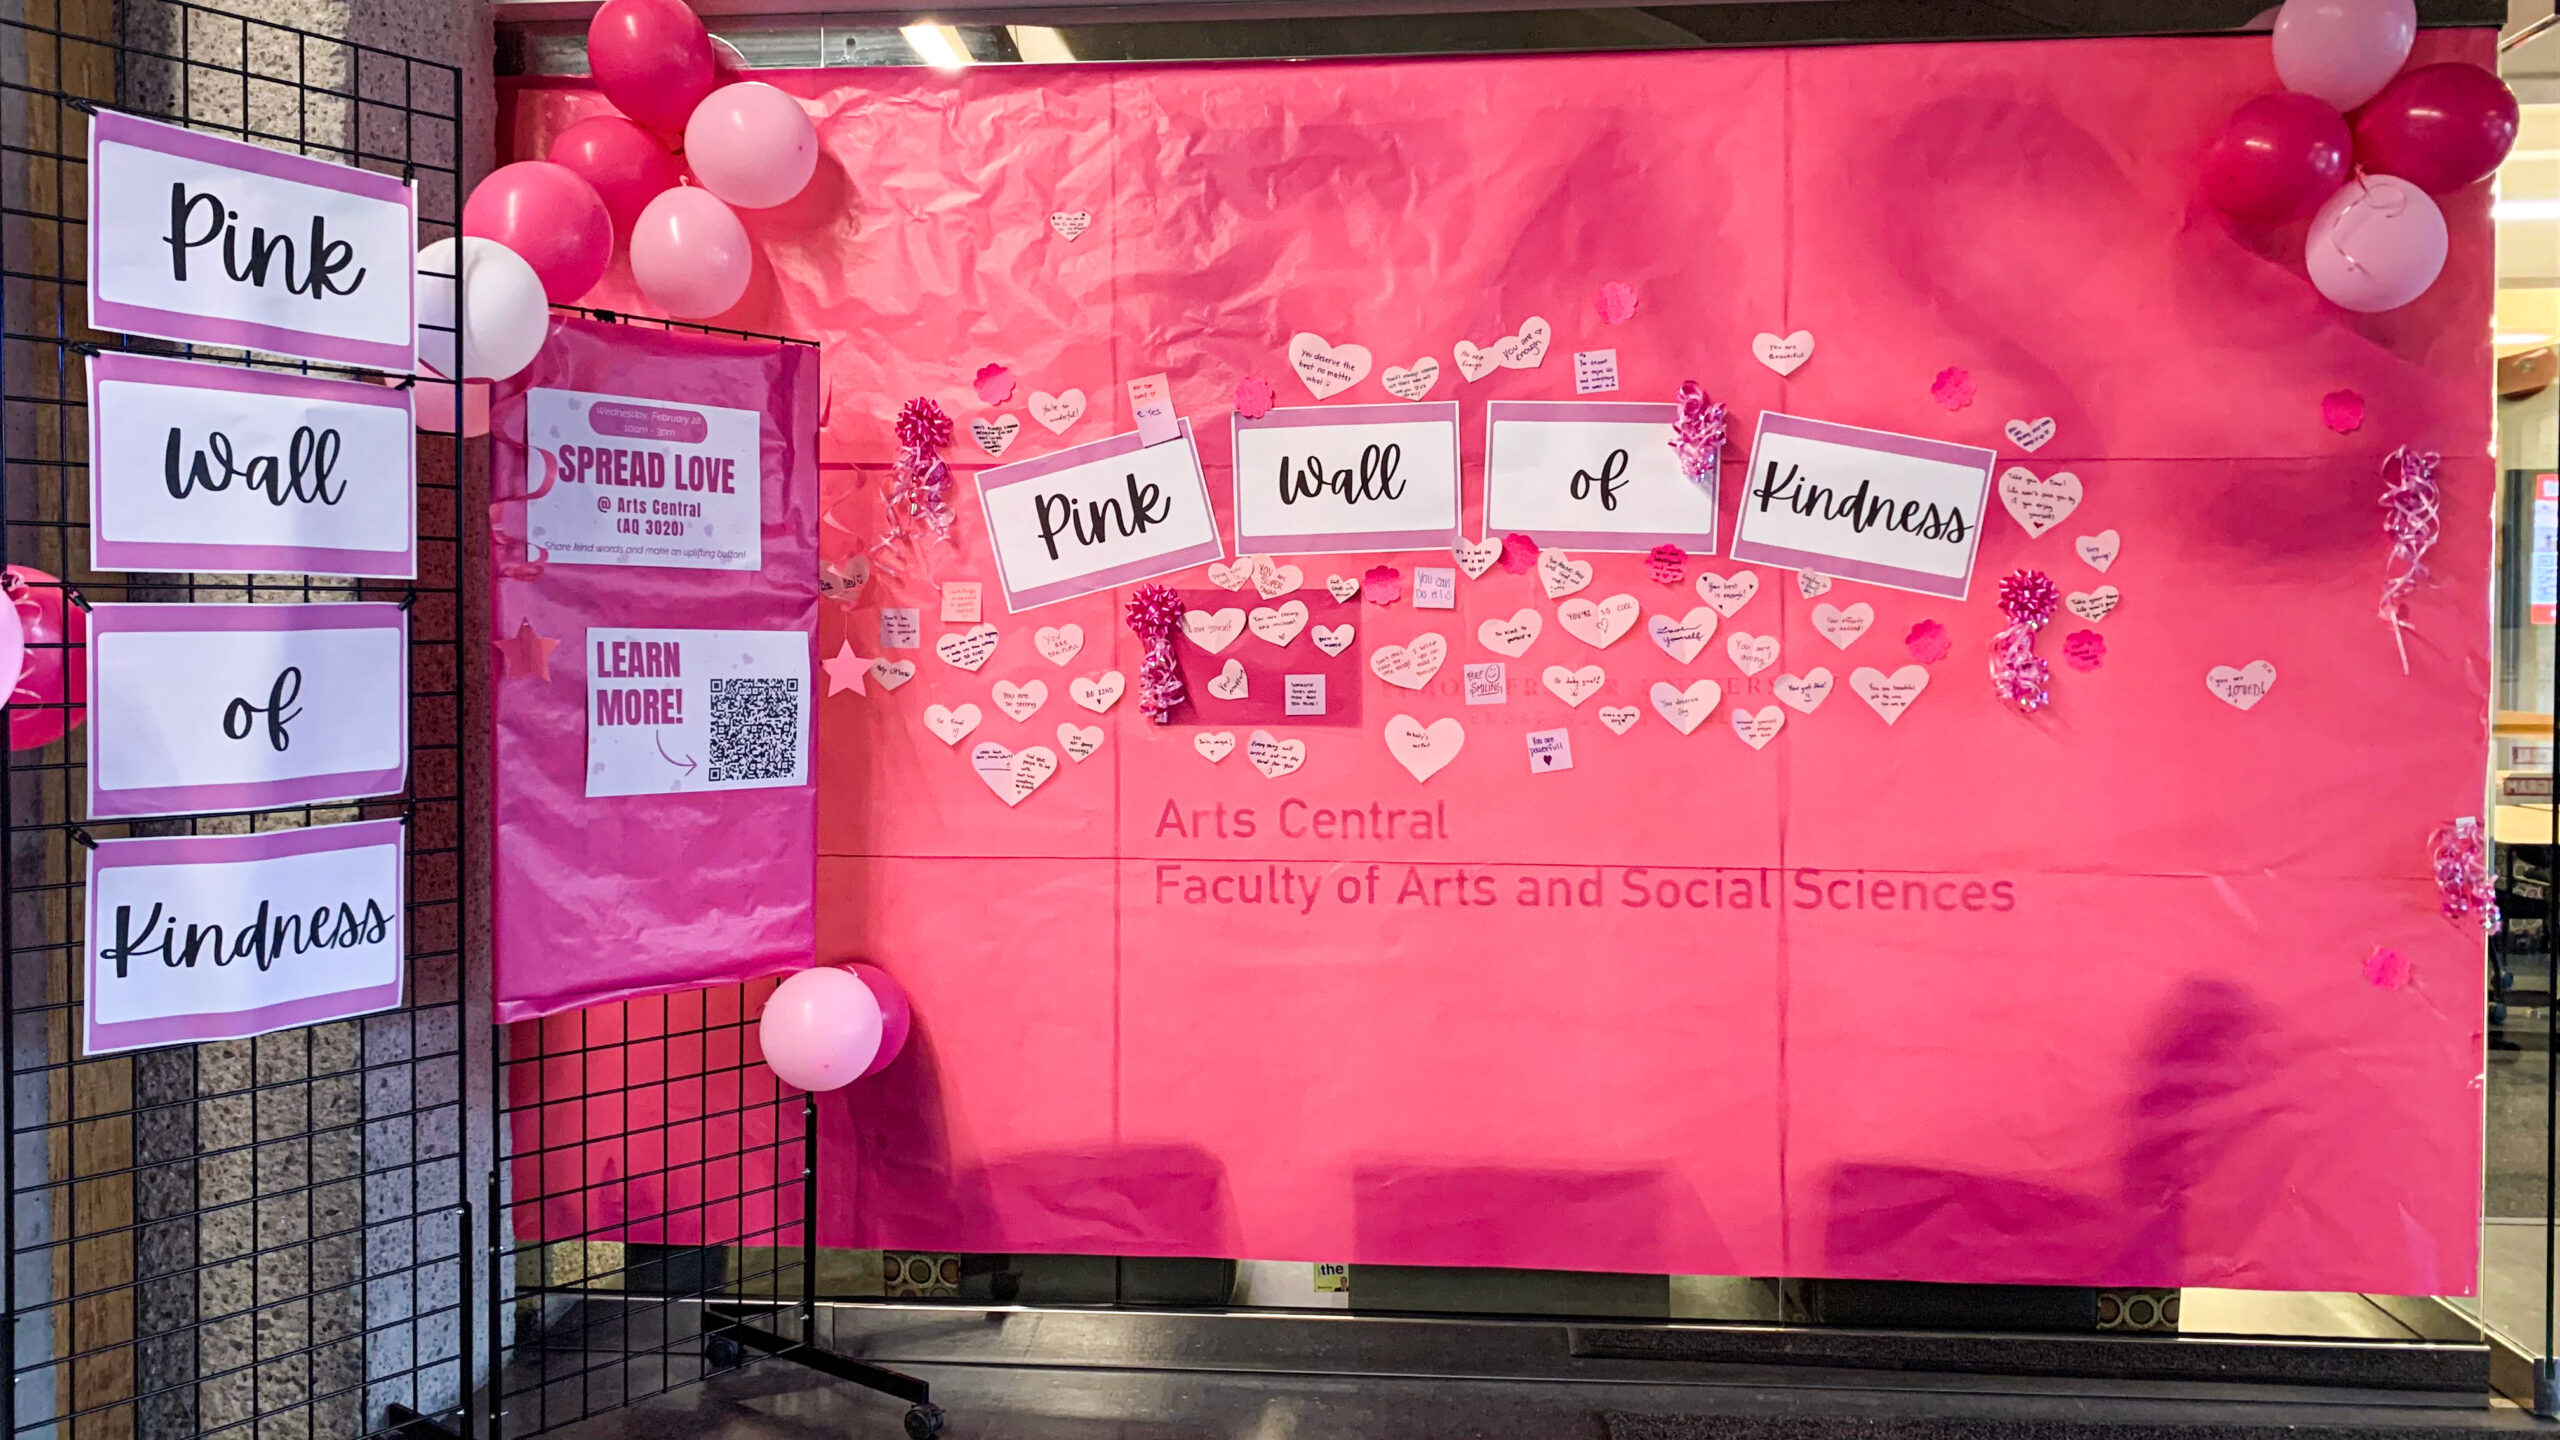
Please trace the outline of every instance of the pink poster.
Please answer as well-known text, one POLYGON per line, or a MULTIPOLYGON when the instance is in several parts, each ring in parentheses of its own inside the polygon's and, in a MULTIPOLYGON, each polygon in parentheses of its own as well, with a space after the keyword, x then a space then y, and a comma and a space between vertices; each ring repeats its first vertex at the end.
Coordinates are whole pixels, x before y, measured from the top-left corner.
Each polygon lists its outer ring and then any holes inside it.
MULTIPOLYGON (((2194 200, 2200 152, 2234 106, 2277 85, 2263 36, 1390 62, 766 73, 812 109, 826 153, 809 195, 745 217, 762 258, 734 322, 820 338, 829 382, 818 650, 871 678, 819 701, 819 953, 877 962, 912 992, 918 1029, 904 1060, 822 1103, 824 1244, 1775 1275, 2466 1293, 2475 1284, 2482 937, 2438 915, 2427 837, 2482 805, 2488 702, 2490 228, 2485 186, 2445 199, 2454 256, 2427 296, 2378 317, 2329 307, 2302 276, 2300 232, 2237 232, 2194 200), (1126 587, 1007 610, 982 508, 961 503, 951 537, 879 548, 898 405, 926 395, 954 416, 960 478, 1129 434, 1128 382, 1162 372, 1197 444, 1226 555, 1178 572, 1186 701, 1162 727, 1141 716, 1126 587), (1613 533, 1532 557, 1486 523, 1488 407, 1512 402, 1668 404, 1688 379, 1731 409, 1718 493, 1661 504, 1715 512, 1720 554, 1657 560, 1613 533), (1456 547, 1237 557, 1235 410, 1456 402, 1461 509, 1456 547), (1880 564, 1857 579, 1790 567, 1795 538, 1730 558, 1763 413, 1916 438, 1897 473, 1972 503, 1964 555, 1880 564), (2376 606, 2385 568, 2377 467, 2399 445, 2443 454, 2444 532, 2408 611, 2407 670, 2376 606), (2038 638, 2053 704, 2024 716, 1995 697, 1987 673, 2002 576, 2048 576, 2064 611, 2038 638), (1325 713, 1289 714, 1290 676, 1324 672, 1325 713), (2362 430, 2325 427, 2323 394, 2365 396, 2362 430), (2377 949, 2410 962, 2405 986, 2366 980, 2377 949)), ((517 155, 603 103, 572 83, 509 92, 517 155)), ((1578 470, 1595 502, 1665 458, 1632 441, 1578 470)), ((2490 59, 2488 35, 2429 33, 2415 60, 2490 59)), ((617 271, 598 303, 641 304, 617 271)))

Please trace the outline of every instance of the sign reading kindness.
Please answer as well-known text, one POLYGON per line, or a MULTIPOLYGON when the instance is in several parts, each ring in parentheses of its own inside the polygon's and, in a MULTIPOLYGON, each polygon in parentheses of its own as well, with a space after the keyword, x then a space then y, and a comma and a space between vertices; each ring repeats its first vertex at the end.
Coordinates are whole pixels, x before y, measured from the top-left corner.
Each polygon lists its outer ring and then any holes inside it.
POLYGON ((1485 528, 1488 534, 1525 533, 1545 545, 1595 552, 1646 552, 1663 543, 1677 544, 1693 555, 1716 553, 1717 475, 1710 474, 1703 485, 1690 482, 1671 443, 1677 406, 1657 403, 1493 401, 1488 406, 1485 528))
POLYGON ((1756 434, 1732 549, 1734 560, 1775 565, 1955 599, 1967 594, 1996 455, 1990 450, 1763 411, 1756 434))
POLYGON ((403 978, 404 821, 385 820, 235 835, 100 840, 88 857, 83 1044, 88 1054, 242 1037, 374 1013, 400 1004, 403 978))
POLYGON ((978 473, 978 489, 1008 608, 1015 612, 1134 582, 1225 557, 1188 422, 1183 420, 1177 438, 1149 446, 1134 432, 978 473))
POLYGON ((413 286, 415 212, 413 192, 400 179, 117 113, 100 111, 91 120, 89 159, 89 316, 92 326, 179 341, 269 351, 308 359, 400 372, 415 369, 413 286))
POLYGON ((1273 409, 1258 419, 1236 413, 1233 426, 1237 553, 1350 553, 1446 547, 1458 536, 1460 509, 1457 403, 1452 402, 1273 409))

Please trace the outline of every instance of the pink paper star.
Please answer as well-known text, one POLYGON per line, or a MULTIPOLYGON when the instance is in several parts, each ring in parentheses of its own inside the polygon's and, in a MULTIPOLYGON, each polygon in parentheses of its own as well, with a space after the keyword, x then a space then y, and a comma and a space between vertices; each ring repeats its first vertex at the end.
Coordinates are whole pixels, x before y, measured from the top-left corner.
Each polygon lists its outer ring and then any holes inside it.
POLYGON ((867 677, 873 661, 857 655, 849 641, 844 641, 835 656, 822 660, 822 668, 827 676, 829 697, 848 690, 860 696, 867 696, 867 677))
POLYGON ((537 634, 528 620, 520 623, 518 631, 512 637, 493 639, 492 643, 501 658, 503 676, 530 677, 546 682, 551 679, 549 661, 551 653, 559 644, 558 640, 537 634))

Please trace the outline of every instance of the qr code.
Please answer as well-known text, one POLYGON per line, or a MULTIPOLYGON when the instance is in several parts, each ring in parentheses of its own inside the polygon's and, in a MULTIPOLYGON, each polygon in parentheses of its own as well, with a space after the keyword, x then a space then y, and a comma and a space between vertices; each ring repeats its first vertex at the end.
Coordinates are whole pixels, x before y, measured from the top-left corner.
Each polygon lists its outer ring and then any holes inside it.
POLYGON ((800 680, 796 677, 716 678, 710 679, 710 783, 792 779, 798 767, 800 727, 800 680))

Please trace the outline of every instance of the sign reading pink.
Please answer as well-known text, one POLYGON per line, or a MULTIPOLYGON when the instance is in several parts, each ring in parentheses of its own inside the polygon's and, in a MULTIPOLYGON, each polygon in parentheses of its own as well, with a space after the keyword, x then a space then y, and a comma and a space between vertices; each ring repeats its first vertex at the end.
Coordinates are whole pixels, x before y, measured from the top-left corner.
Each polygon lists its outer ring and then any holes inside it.
POLYGON ((405 827, 396 819, 237 835, 102 840, 89 854, 84 1046, 90 1056, 161 1045, 239 1038, 378 1012, 400 1003, 404 964, 405 827))

